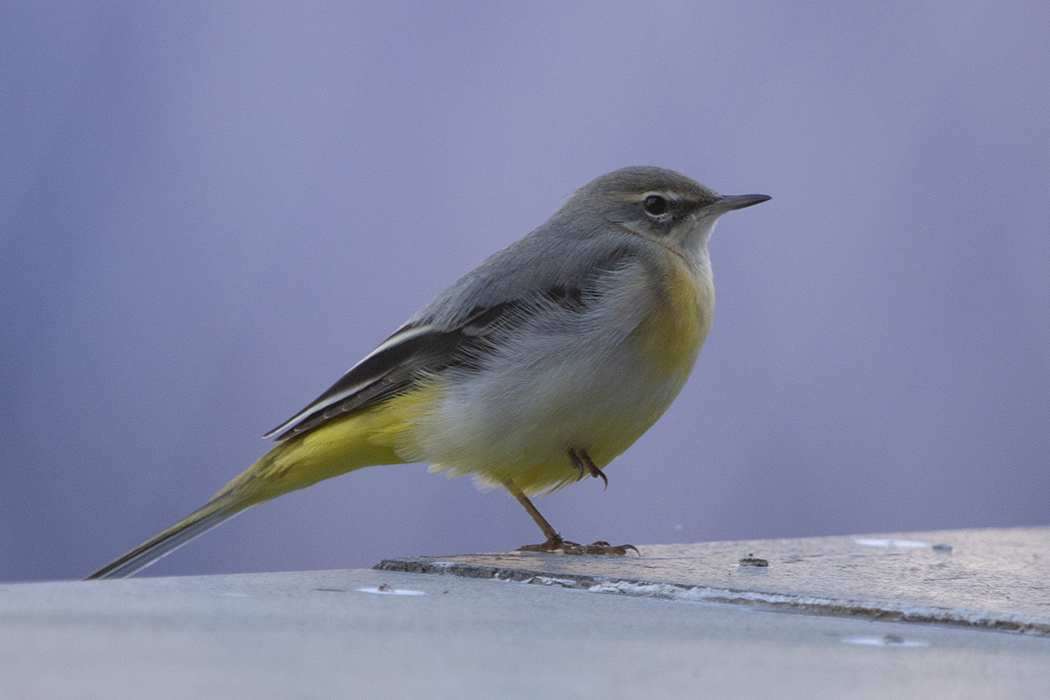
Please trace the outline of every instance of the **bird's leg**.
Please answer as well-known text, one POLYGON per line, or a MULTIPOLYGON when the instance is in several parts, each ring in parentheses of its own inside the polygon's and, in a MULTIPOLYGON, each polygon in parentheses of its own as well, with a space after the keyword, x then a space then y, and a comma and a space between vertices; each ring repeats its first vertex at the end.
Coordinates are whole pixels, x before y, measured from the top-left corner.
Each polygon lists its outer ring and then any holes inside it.
POLYGON ((544 543, 535 545, 524 545, 517 551, 532 551, 549 552, 562 551, 566 553, 582 554, 582 551, 576 551, 582 545, 564 540, 561 536, 543 516, 527 497, 515 485, 505 482, 505 486, 510 492, 526 510, 541 530, 547 539, 544 543))
POLYGON ((577 477, 576 481, 579 481, 583 479, 585 475, 585 468, 583 460, 579 456, 574 448, 569 448, 568 453, 571 466, 577 471, 577 477))
POLYGON ((569 455, 574 464, 580 472, 582 477, 583 469, 585 466, 591 477, 596 478, 602 478, 604 485, 603 491, 608 489, 608 480, 604 472, 595 465, 586 450, 582 449, 577 452, 570 448, 569 455))
POLYGON ((506 481, 504 485, 508 490, 526 510, 540 528, 546 538, 544 543, 519 547, 518 551, 551 552, 559 552, 578 555, 587 554, 599 554, 626 555, 628 549, 639 551, 632 545, 611 546, 608 542, 597 541, 589 545, 582 545, 564 539, 542 515, 527 497, 512 483, 506 481))

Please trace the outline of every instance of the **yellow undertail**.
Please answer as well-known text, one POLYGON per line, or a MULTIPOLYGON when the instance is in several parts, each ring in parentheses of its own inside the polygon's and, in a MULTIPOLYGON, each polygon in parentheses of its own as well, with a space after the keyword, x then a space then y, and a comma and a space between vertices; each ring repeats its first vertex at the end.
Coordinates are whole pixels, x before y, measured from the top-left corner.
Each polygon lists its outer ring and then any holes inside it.
POLYGON ((305 488, 320 481, 369 466, 410 462, 400 454, 412 454, 411 430, 421 412, 434 398, 439 386, 429 384, 415 391, 389 400, 371 409, 335 420, 313 431, 277 445, 245 471, 227 484, 201 508, 91 575, 87 579, 120 578, 130 576, 203 533, 248 508, 294 490, 305 488))

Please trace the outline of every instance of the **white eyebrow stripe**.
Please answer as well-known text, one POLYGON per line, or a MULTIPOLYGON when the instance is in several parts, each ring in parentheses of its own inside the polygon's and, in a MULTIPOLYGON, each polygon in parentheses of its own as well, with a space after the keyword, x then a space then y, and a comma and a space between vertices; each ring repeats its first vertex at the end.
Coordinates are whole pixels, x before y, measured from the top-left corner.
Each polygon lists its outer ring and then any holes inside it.
POLYGON ((679 193, 672 190, 654 190, 645 192, 637 196, 637 201, 643 201, 648 197, 653 195, 666 197, 668 199, 678 202, 682 199, 679 193))
MULTIPOLYGON (((315 401, 276 428, 269 431, 263 435, 263 439, 268 439, 293 427, 303 419, 309 416, 343 401, 360 391, 373 384, 387 373, 370 377, 322 401, 315 401)), ((416 337, 426 334, 435 328, 429 324, 406 329, 396 333, 381 344, 344 373, 345 376, 370 359, 385 351, 416 337)))

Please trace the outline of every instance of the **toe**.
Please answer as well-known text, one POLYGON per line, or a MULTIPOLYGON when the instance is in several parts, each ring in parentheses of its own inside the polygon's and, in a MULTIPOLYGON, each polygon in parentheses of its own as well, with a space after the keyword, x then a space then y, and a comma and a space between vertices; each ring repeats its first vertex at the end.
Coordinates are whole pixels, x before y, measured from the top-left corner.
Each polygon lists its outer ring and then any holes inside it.
POLYGON ((640 554, 638 550, 635 546, 629 544, 614 546, 605 541, 597 541, 589 545, 585 545, 586 554, 614 555, 617 556, 625 556, 629 550, 633 550, 636 554, 640 554))

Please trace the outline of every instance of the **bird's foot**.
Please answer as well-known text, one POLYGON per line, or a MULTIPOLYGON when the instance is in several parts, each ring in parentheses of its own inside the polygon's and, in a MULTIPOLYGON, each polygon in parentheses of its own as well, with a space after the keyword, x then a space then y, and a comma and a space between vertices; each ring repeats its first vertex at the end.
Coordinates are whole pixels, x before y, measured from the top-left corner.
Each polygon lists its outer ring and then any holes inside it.
POLYGON ((591 554, 610 555, 625 556, 629 550, 633 550, 635 554, 641 555, 639 551, 634 545, 627 544, 614 546, 605 541, 596 541, 588 545, 584 545, 584 554, 591 554))
POLYGON ((575 555, 593 554, 625 556, 628 550, 632 550, 638 555, 638 549, 632 545, 624 545, 614 546, 604 541, 597 541, 588 545, 584 545, 566 540, 558 534, 547 539, 544 543, 519 547, 518 551, 559 553, 575 555))

